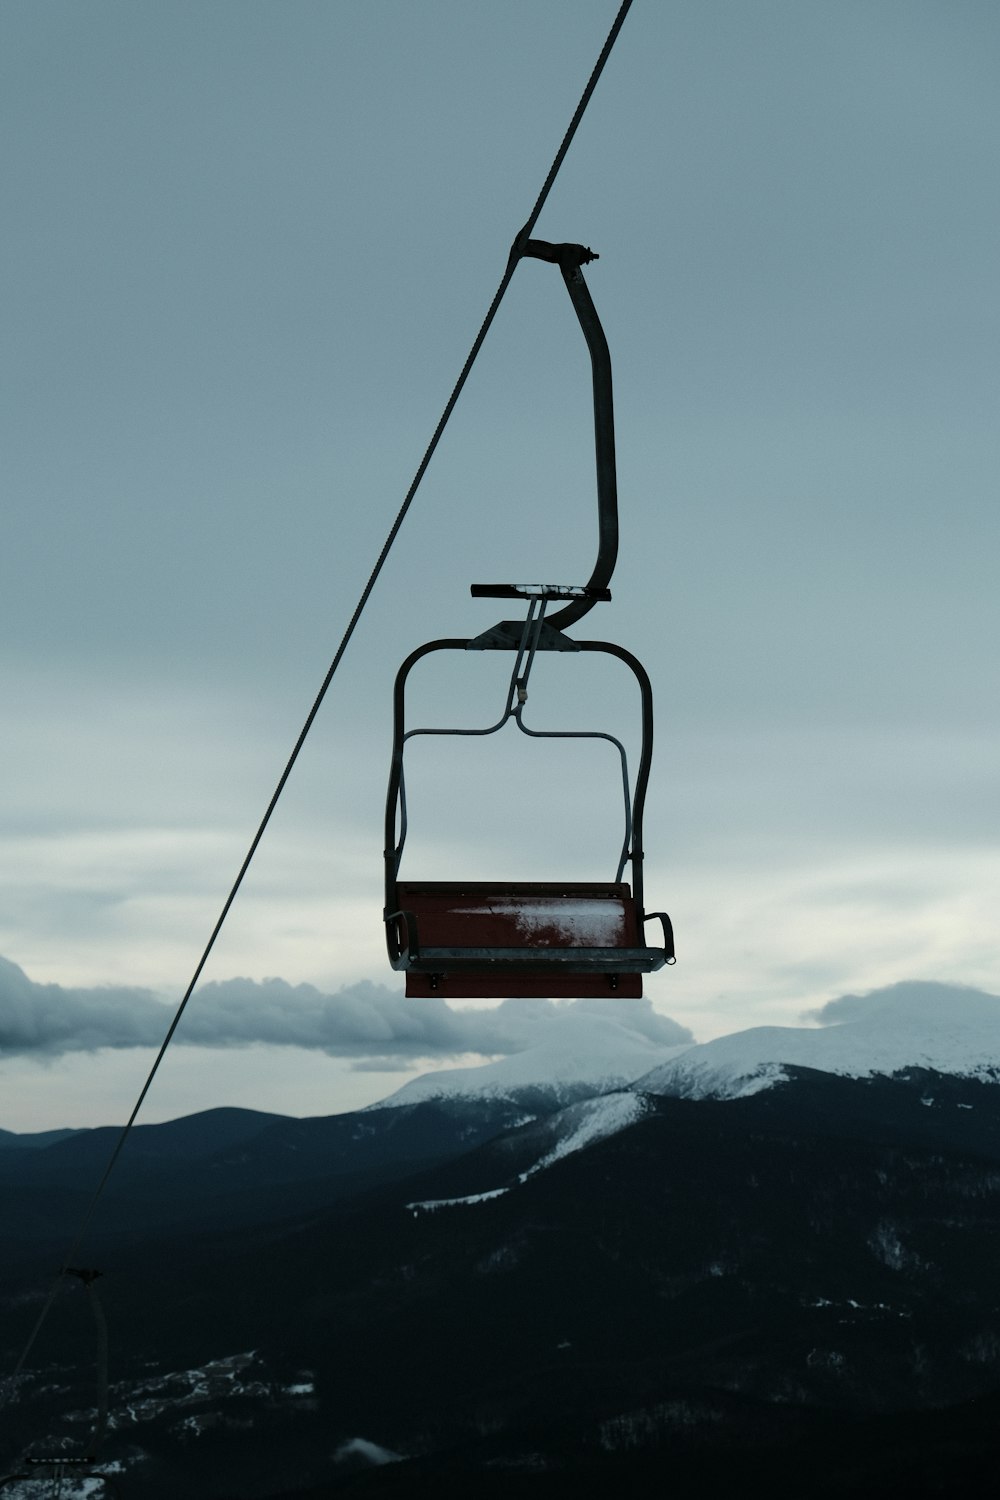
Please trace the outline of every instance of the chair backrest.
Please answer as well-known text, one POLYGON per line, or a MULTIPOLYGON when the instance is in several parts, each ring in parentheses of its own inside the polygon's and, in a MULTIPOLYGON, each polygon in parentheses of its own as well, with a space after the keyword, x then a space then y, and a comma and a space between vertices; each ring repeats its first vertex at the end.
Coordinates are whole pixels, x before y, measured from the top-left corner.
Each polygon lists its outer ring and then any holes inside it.
POLYGON ((627 884, 534 882, 525 883, 474 882, 399 882, 398 907, 416 915, 421 947, 546 948, 633 948, 641 942, 634 899, 627 884))

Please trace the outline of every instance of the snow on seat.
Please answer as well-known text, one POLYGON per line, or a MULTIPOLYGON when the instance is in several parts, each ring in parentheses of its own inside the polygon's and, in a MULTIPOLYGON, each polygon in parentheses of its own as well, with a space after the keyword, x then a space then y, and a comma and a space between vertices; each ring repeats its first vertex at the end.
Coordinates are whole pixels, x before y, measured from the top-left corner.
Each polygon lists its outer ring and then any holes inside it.
POLYGON ((627 884, 576 883, 400 882, 396 888, 397 910, 386 914, 393 966, 406 972, 406 996, 437 994, 459 998, 522 996, 537 997, 641 996, 641 974, 660 968, 667 959, 666 950, 644 945, 635 901, 627 884))

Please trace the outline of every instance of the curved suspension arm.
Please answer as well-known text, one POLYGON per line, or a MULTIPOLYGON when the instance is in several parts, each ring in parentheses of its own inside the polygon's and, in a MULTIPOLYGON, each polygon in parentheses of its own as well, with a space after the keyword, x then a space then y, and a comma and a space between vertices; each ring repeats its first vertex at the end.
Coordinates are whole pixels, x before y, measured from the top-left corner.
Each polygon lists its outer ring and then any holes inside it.
MULTIPOLYGON (((558 264, 590 352, 592 369, 598 514, 598 553, 592 574, 586 586, 588 593, 606 590, 617 560, 619 535, 611 358, 607 340, 583 275, 581 266, 598 257, 585 246, 574 244, 552 244, 529 239, 522 250, 524 255, 558 264)), ((576 599, 548 618, 548 626, 561 631, 576 623, 592 608, 597 598, 584 596, 576 599)))
MULTIPOLYGON (((571 596, 570 601, 547 619, 548 630, 560 633, 581 619, 597 602, 611 598, 608 586, 617 560, 619 537, 611 360, 607 340, 582 273, 582 266, 598 257, 587 246, 571 243, 553 244, 538 240, 516 241, 513 253, 558 264, 590 352, 592 372, 598 514, 598 554, 588 584, 574 588, 556 587, 548 598, 571 596)), ((499 584, 474 584, 471 591, 474 597, 522 598, 531 591, 524 585, 499 584)), ((509 645, 520 633, 519 623, 504 620, 488 633, 496 638, 496 644, 509 645)))

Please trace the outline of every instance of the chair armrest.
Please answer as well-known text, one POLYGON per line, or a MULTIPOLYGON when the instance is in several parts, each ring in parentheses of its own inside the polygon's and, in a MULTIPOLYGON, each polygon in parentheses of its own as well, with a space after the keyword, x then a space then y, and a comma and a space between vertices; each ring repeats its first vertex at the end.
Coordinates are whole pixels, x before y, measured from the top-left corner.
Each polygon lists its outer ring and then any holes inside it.
POLYGON ((420 952, 416 914, 411 911, 401 909, 396 911, 385 911, 384 918, 388 954, 393 967, 403 967, 411 959, 419 958, 420 952), (400 926, 402 930, 403 942, 400 941, 400 926))
POLYGON ((644 914, 643 923, 655 918, 660 920, 663 929, 664 949, 667 965, 673 965, 676 961, 672 923, 668 914, 664 912, 653 912, 644 914))

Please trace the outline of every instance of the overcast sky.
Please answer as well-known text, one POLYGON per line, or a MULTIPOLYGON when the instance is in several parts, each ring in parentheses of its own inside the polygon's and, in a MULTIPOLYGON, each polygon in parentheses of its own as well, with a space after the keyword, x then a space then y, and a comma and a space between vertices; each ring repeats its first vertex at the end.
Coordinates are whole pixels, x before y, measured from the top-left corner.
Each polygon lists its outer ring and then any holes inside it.
MULTIPOLYGON (((0 791, 0 1127, 25 1129, 123 1118, 145 1073, 157 999, 176 1002, 187 981, 496 285, 616 10, 615 0, 88 0, 5 0, 0 17, 3 238, 0 629, 4 729, 0 791), (50 1018, 34 1047, 17 1043, 24 1007, 50 1018), (108 1016, 133 1018, 106 1051, 108 1016)), ((988 0, 637 0, 536 232, 591 244, 601 257, 587 273, 614 357, 622 542, 613 598, 578 631, 624 643, 648 663, 657 697, 657 741, 647 826, 647 905, 673 913, 679 964, 646 983, 654 1011, 705 1038, 758 1023, 785 1024, 839 996, 910 978, 998 988, 997 560, 1000 10, 988 0)), ((384 1096, 413 1068, 456 1060, 492 1030, 463 1021, 427 1030, 427 1048, 331 1050, 309 1020, 324 995, 398 1017, 402 983, 386 966, 381 927, 381 827, 394 669, 415 644, 491 625, 497 605, 468 598, 470 581, 585 581, 594 558, 594 486, 587 354, 555 268, 523 263, 209 968, 209 981, 251 980, 249 1007, 271 996, 294 1041, 234 1025, 231 1047, 191 1009, 143 1118, 228 1103, 323 1114, 384 1096)), ((422 742, 410 768, 410 875, 608 878, 618 838, 615 768, 601 753, 509 743, 422 742)), ((539 666, 534 722, 634 734, 633 701, 608 671, 563 656, 539 666)), ((430 669, 413 689, 430 722, 485 723, 502 689, 502 658, 430 669)))

